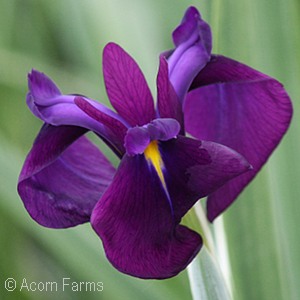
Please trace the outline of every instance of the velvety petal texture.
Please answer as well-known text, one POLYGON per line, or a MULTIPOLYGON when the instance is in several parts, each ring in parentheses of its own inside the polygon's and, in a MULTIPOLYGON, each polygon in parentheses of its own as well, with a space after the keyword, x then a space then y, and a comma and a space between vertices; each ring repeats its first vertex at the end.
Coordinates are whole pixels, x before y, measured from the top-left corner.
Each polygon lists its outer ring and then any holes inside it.
POLYGON ((175 46, 175 50, 167 55, 168 56, 169 72, 170 80, 181 102, 182 102, 194 78, 210 59, 212 44, 211 31, 209 25, 204 21, 202 19, 200 14, 195 7, 190 7, 186 12, 181 24, 173 31, 173 39, 175 46))
POLYGON ((139 126, 145 125, 155 118, 154 102, 150 90, 142 73, 139 67, 133 59, 119 46, 113 43, 108 43, 104 49, 103 54, 103 72, 107 93, 111 103, 118 113, 132 126, 138 125, 139 126))
POLYGON ((83 128, 71 126, 63 126, 55 127, 46 123, 42 128, 30 152, 27 157, 20 175, 18 186, 18 191, 23 201, 25 206, 31 217, 43 226, 55 228, 63 228, 77 225, 89 221, 92 210, 104 191, 110 183, 115 172, 114 168, 98 149, 82 135, 87 131, 83 128))
POLYGON ((207 210, 209 220, 213 220, 231 204, 243 189, 254 177, 261 168, 280 141, 288 128, 292 114, 291 102, 282 85, 277 81, 247 66, 222 56, 213 56, 211 60, 195 79, 187 96, 184 105, 185 126, 187 131, 194 136, 200 139, 215 141, 232 148, 244 156, 253 167, 253 171, 247 173, 231 181, 223 187, 208 197, 207 210))
POLYGON ((177 136, 179 138, 170 140, 166 142, 160 143, 160 148, 162 159, 164 163, 165 173, 165 177, 174 212, 175 219, 179 222, 180 220, 195 203, 198 200, 210 194, 225 184, 225 183, 243 173, 251 171, 251 166, 243 156, 231 149, 223 145, 211 142, 197 140, 181 136, 177 136))
POLYGON ((175 275, 186 267, 200 249, 202 244, 201 239, 198 235, 186 227, 179 225, 181 219, 198 199, 210 193, 234 177, 249 170, 250 166, 242 156, 227 147, 212 142, 203 142, 180 136, 177 138, 159 142, 159 152, 162 158, 161 166, 164 175, 158 171, 159 167, 155 164, 151 164, 146 155, 124 156, 112 183, 98 203, 93 212, 91 222, 93 227, 102 239, 107 257, 116 268, 131 275, 143 278, 167 278, 175 275))
POLYGON ((149 279, 153 278, 158 279, 168 278, 176 275, 188 265, 201 248, 202 244, 201 237, 193 231, 181 225, 174 223, 167 198, 162 188, 158 177, 150 169, 143 155, 139 155, 131 157, 125 155, 120 165, 112 183, 106 191, 94 209, 91 220, 91 224, 102 240, 106 255, 112 264, 120 271, 137 277, 149 279))

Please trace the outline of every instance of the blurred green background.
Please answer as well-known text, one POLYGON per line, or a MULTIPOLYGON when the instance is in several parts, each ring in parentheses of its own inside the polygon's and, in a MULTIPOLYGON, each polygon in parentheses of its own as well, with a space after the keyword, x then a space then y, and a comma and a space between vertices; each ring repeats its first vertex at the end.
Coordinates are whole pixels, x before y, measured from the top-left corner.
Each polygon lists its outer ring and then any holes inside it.
POLYGON ((210 0, 193 1, 177 0, 0 0, 0 99, 1 103, 0 122, 0 299, 145 299, 191 299, 186 270, 175 278, 162 281, 144 281, 118 273, 105 258, 100 240, 88 224, 65 230, 53 230, 41 227, 30 218, 16 192, 17 178, 23 162, 41 125, 25 105, 27 86, 26 74, 33 68, 44 72, 56 82, 64 93, 80 93, 108 104, 103 82, 101 66, 102 49, 110 40, 118 43, 138 61, 154 93, 159 53, 172 47, 171 32, 181 19, 186 7, 195 5, 213 28, 214 53, 219 53, 243 62, 281 81, 293 100, 295 112, 291 128, 265 168, 228 211, 212 227, 215 232, 217 246, 226 278, 231 283, 234 299, 253 300, 300 299, 299 285, 300 275, 300 244, 299 229, 300 207, 300 164, 298 155, 300 151, 299 104, 300 84, 300 2, 296 0, 210 0), (9 277, 16 279, 19 285, 24 277, 30 282, 61 281, 64 276, 76 282, 83 281, 103 282, 104 292, 80 293, 69 291, 48 292, 6 291, 3 282, 9 277))

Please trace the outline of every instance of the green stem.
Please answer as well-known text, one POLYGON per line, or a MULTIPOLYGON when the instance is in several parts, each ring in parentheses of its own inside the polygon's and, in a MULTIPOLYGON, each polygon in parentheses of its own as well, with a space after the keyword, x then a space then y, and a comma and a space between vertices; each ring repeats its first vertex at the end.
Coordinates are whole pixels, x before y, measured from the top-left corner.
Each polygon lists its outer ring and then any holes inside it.
POLYGON ((203 246, 196 258, 193 261, 187 268, 190 286, 192 294, 194 300, 212 300, 230 300, 231 298, 228 287, 224 278, 217 259, 217 253, 215 248, 213 236, 205 212, 199 200, 195 205, 193 209, 195 219, 197 219, 197 226, 203 239, 203 246))
POLYGON ((214 245, 213 236, 211 232, 207 218, 203 208, 199 200, 194 206, 194 210, 201 229, 201 233, 203 240, 204 245, 205 245, 211 254, 211 255, 216 256, 216 253, 214 245))
POLYGON ((194 300, 230 300, 232 299, 228 290, 221 272, 215 259, 206 248, 204 245, 198 256, 194 260, 188 267, 188 274, 190 285, 192 295, 194 300))

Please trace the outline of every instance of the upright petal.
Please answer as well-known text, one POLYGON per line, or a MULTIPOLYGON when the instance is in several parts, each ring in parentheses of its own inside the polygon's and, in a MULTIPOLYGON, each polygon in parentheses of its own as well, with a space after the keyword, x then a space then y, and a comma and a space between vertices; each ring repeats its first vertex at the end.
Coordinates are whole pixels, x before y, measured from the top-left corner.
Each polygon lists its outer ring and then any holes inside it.
POLYGON ((45 74, 32 69, 31 73, 28 74, 28 84, 29 90, 33 92, 32 93, 35 98, 45 102, 45 105, 49 104, 46 99, 50 99, 55 97, 61 94, 60 90, 59 89, 45 74))
POLYGON ((144 77, 140 69, 134 60, 119 46, 113 43, 109 43, 105 48, 103 54, 103 66, 104 78, 108 96, 113 106, 116 110, 129 124, 133 126, 137 125, 140 126, 148 123, 155 118, 154 102, 151 93, 144 77))
POLYGON ((51 125, 45 124, 42 128, 24 164, 19 180, 18 187, 18 191, 30 216, 43 226, 55 228, 61 228, 73 226, 89 221, 92 210, 104 191, 110 183, 114 174, 115 170, 109 162, 97 148, 82 135, 87 131, 83 128, 71 126, 65 126, 55 127, 51 125))
POLYGON ((125 155, 111 185, 109 187, 94 209, 91 220, 93 227, 102 240, 106 254, 111 263, 120 271, 136 277, 151 279, 162 279, 174 276, 184 269, 191 261, 203 245, 200 236, 193 231, 183 226, 174 223, 167 198, 161 185, 158 177, 149 166, 143 155, 138 155, 131 157, 125 155))
POLYGON ((160 149, 162 158, 164 165, 164 175, 168 190, 172 203, 176 222, 179 222, 180 220, 195 203, 199 199, 208 195, 217 190, 226 183, 236 177, 250 170, 251 166, 240 154, 225 146, 213 142, 201 141, 181 136, 177 136, 179 138, 160 143, 160 149))
MULTIPOLYGON (((201 39, 201 41, 208 54, 210 54, 212 47, 212 40, 211 31, 209 25, 202 19, 200 14, 198 10, 194 7, 189 7, 186 11, 180 25, 174 30, 173 35, 173 41, 176 47, 180 46, 180 45, 188 42, 191 43, 196 40, 201 39)), ((187 43, 185 47, 189 46, 187 43)))
POLYGON ((207 208, 208 218, 212 221, 231 204, 248 183, 252 180, 279 143, 288 128, 292 114, 292 108, 290 100, 282 85, 274 79, 254 70, 247 66, 225 57, 215 55, 195 79, 187 96, 184 105, 185 126, 188 132, 199 139, 210 140, 223 144, 235 150, 243 155, 253 167, 253 171, 236 178, 208 197, 207 208))
POLYGON ((160 62, 159 69, 157 77, 157 105, 158 109, 159 117, 164 118, 172 118, 178 121, 180 125, 181 129, 181 134, 184 134, 184 126, 183 117, 182 106, 176 93, 169 79, 168 64, 164 56, 160 55, 160 62))
POLYGON ((173 31, 173 40, 176 47, 174 51, 168 56, 169 72, 170 80, 181 102, 183 101, 186 93, 196 75, 206 64, 210 58, 212 43, 211 31, 209 25, 202 19, 200 14, 195 7, 190 7, 186 12, 181 24, 173 31))

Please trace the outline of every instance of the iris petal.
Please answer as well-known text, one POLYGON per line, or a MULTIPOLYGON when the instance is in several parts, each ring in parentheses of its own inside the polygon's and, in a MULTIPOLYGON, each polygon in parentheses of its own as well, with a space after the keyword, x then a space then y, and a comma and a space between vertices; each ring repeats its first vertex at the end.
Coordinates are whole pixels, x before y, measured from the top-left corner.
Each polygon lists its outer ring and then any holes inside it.
POLYGON ((171 118, 176 120, 179 122, 181 129, 180 133, 184 135, 184 126, 183 117, 182 106, 176 93, 169 79, 168 64, 164 56, 160 55, 160 62, 159 69, 157 77, 157 103, 159 115, 162 118, 171 118))
POLYGON ((181 102, 183 102, 185 95, 189 88, 194 78, 198 73, 206 64, 210 58, 212 43, 211 31, 209 25, 204 21, 202 19, 200 14, 195 7, 190 7, 186 12, 184 17, 180 25, 173 31, 173 40, 176 47, 173 52, 167 54, 168 58, 170 80, 181 102))
POLYGON ((119 46, 113 43, 108 43, 104 49, 103 54, 103 69, 105 84, 108 96, 113 106, 116 110, 130 125, 134 126, 138 125, 139 126, 145 125, 155 118, 154 102, 150 91, 143 74, 134 60, 119 46))
POLYGON ((110 183, 115 172, 114 168, 97 148, 82 135, 87 131, 83 128, 71 126, 63 126, 55 127, 51 125, 45 124, 41 130, 30 152, 27 157, 20 176, 18 186, 18 191, 23 201, 25 206, 32 218, 42 225, 54 228, 63 228, 77 225, 89 221, 92 210, 104 191, 110 183))
POLYGON ((134 127, 129 129, 127 134, 125 138, 125 146, 127 154, 130 155, 142 154, 147 147, 151 140, 150 135, 147 128, 145 127, 134 127))
POLYGON ((199 235, 191 230, 174 222, 166 195, 161 185, 158 175, 152 172, 143 155, 138 155, 131 157, 124 155, 113 181, 94 209, 91 220, 92 226, 102 240, 106 254, 111 263, 120 271, 141 278, 151 278, 160 279, 174 276, 185 268, 199 251, 202 245, 202 241, 199 235))
POLYGON ((214 56, 211 60, 195 79, 187 96, 184 105, 184 113, 186 130, 196 138, 215 141, 232 148, 244 156, 253 167, 253 171, 236 178, 208 197, 207 211, 209 220, 213 220, 230 205, 245 187, 255 176, 267 160, 282 138, 288 128, 292 114, 292 108, 290 100, 282 85, 274 79, 238 62, 222 56, 214 56))
POLYGON ((165 119, 161 118, 154 120, 148 124, 140 127, 137 126, 129 129, 125 138, 125 147, 128 155, 142 154, 145 150, 151 141, 155 140, 159 140, 163 141, 168 140, 177 136, 180 130, 180 125, 176 120, 172 119, 165 119))
POLYGON ((215 143, 198 141, 178 135, 178 138, 160 142, 154 141, 147 148, 144 155, 124 156, 112 183, 94 209, 91 220, 93 227, 102 240, 108 258, 117 269, 125 273, 142 278, 167 278, 175 275, 186 267, 200 249, 202 243, 201 239, 196 233, 185 227, 179 225, 180 220, 199 198, 205 196, 236 176, 249 170, 250 166, 244 158, 234 151, 224 146, 215 143))
POLYGON ((75 97, 74 101, 77 106, 88 115, 93 119, 104 125, 111 132, 110 136, 112 135, 116 137, 117 145, 118 146, 116 150, 118 150, 119 151, 121 156, 124 154, 125 150, 123 142, 128 128, 121 122, 117 119, 111 116, 104 113, 103 111, 99 110, 85 99, 81 97, 75 97))
MULTIPOLYGON (((44 74, 33 69, 32 71, 28 76, 29 93, 27 95, 27 103, 32 112, 46 123, 56 126, 66 125, 79 126, 93 131, 103 138, 106 143, 114 150, 119 157, 124 153, 123 139, 120 135, 121 131, 112 131, 110 126, 92 118, 84 112, 74 103, 75 95, 62 95, 53 81, 44 74)), ((123 119, 114 112, 100 103, 85 97, 84 99, 89 105, 93 107, 103 116, 102 121, 107 119, 112 120, 119 125, 126 128, 127 124, 124 119, 123 119)))
POLYGON ((152 140, 156 140, 165 141, 171 139, 175 137, 179 134, 180 130, 180 125, 175 119, 167 118, 161 118, 153 120, 151 123, 150 122, 147 126, 148 131, 152 140))
POLYGON ((172 202, 175 218, 178 223, 181 219, 194 204, 197 200, 210 194, 232 179, 239 175, 251 170, 251 167, 244 157, 233 150, 223 145, 211 142, 197 140, 181 136, 177 136, 179 138, 160 143, 161 154, 164 164, 166 170, 165 177, 168 189, 172 202))

